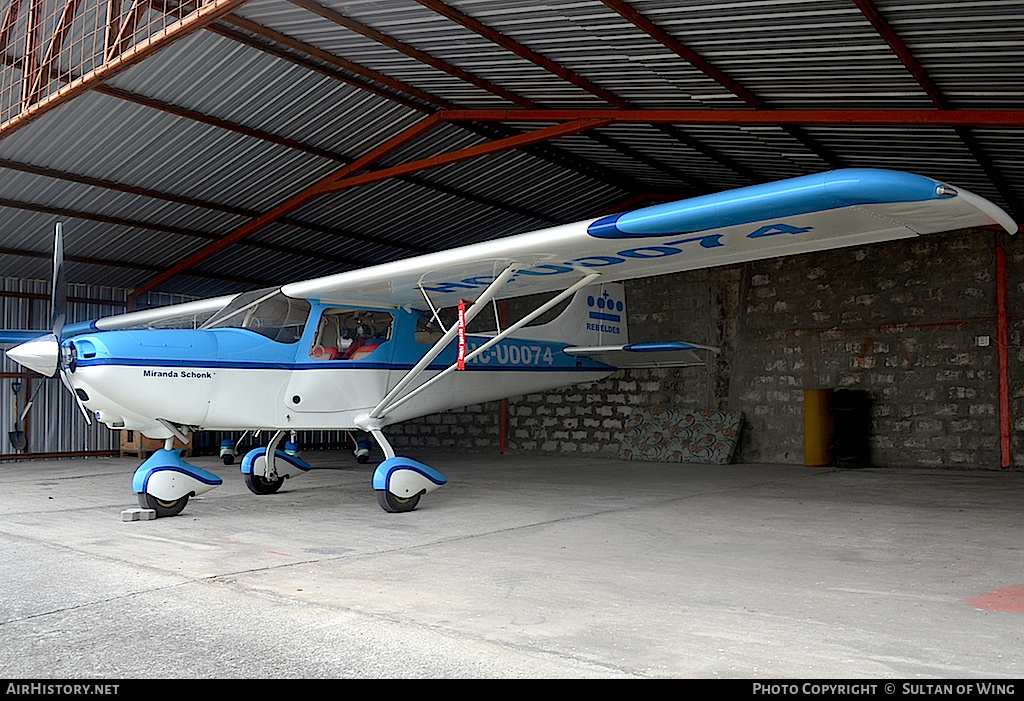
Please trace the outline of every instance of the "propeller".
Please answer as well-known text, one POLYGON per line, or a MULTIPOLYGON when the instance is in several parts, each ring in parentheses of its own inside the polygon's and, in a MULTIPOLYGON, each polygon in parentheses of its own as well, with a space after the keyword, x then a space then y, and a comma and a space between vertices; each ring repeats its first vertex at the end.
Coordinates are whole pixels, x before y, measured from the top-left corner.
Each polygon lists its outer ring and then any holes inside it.
POLYGON ((51 296, 51 331, 55 338, 60 340, 63 328, 66 320, 67 300, 67 289, 64 271, 63 235, 61 222, 56 222, 55 231, 51 296))
POLYGON ((63 346, 62 334, 66 319, 67 309, 67 289, 64 270, 64 263, 62 223, 58 222, 55 227, 51 297, 51 332, 45 335, 22 344, 7 351, 8 357, 20 364, 48 377, 59 377, 72 394, 87 423, 91 425, 92 419, 70 380, 74 361, 74 346, 63 346))

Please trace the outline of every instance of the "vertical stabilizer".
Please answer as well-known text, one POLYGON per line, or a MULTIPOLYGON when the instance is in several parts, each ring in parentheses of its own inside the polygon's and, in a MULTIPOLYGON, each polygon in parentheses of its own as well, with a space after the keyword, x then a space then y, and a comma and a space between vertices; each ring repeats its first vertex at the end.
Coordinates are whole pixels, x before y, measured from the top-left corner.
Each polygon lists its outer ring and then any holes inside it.
POLYGON ((565 310, 550 322, 524 329, 519 335, 538 340, 561 342, 574 346, 620 346, 628 343, 627 315, 624 285, 620 283, 601 283, 585 287, 576 293, 565 310))

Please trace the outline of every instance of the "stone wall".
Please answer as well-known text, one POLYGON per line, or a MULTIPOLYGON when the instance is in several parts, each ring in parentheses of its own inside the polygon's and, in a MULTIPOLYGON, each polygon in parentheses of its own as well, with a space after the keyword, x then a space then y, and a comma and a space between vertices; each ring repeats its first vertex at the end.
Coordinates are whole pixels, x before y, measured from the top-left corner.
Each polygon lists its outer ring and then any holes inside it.
MULTIPOLYGON (((1015 239, 989 231, 965 231, 633 281, 627 284, 631 342, 678 339, 721 346, 723 352, 705 367, 619 372, 604 381, 509 399, 507 451, 616 455, 625 417, 635 405, 743 410, 747 420, 736 458, 739 462, 803 463, 803 391, 812 387, 867 389, 872 396, 871 459, 877 465, 999 467, 995 250, 997 241, 1007 248, 1009 279, 1011 413, 1016 467, 1024 463, 1024 387, 1020 379, 1024 306, 1024 247, 1015 239), (978 336, 989 336, 989 346, 978 346, 978 336)), ((445 446, 496 452, 499 437, 498 402, 425 418, 388 429, 398 447, 445 446)))

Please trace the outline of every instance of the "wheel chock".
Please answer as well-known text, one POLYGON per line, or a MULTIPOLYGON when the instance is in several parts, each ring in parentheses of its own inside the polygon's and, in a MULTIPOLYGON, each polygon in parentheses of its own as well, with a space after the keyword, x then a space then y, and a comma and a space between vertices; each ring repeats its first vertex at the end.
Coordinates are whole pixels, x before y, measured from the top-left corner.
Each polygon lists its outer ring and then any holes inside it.
POLYGON ((126 522, 135 521, 155 520, 157 517, 156 511, 152 509, 136 508, 132 508, 130 509, 126 509, 121 512, 122 521, 126 522))

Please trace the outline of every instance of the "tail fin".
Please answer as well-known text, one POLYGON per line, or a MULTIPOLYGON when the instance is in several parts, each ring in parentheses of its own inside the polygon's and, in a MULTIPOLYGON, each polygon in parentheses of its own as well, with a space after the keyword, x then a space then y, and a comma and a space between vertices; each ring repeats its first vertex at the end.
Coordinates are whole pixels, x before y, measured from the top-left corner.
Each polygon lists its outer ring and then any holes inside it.
POLYGON ((533 339, 565 343, 572 346, 620 346, 628 343, 627 314, 624 287, 622 283, 600 283, 583 288, 577 292, 563 312, 550 322, 523 329, 522 335, 533 339))

